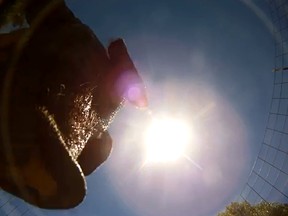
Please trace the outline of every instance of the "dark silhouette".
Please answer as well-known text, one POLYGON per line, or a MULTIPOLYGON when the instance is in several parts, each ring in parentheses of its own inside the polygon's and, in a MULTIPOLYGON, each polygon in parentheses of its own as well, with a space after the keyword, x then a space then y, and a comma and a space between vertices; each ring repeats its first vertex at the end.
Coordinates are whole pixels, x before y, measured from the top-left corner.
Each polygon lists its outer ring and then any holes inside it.
POLYGON ((246 201, 242 202, 233 202, 226 206, 225 210, 217 214, 217 216, 268 216, 286 216, 288 212, 288 205, 286 204, 279 203, 275 202, 263 202, 263 201, 254 205, 252 205, 246 201))
MULTIPOLYGON (((147 101, 143 83, 129 55, 123 39, 118 39, 112 42, 106 50, 91 30, 73 15, 63 0, 26 0, 23 9, 29 28, 17 30, 8 34, 0 34, 0 76, 1 82, 0 121, 1 125, 0 156, 0 187, 32 204, 42 208, 70 208, 79 204, 85 196, 86 186, 84 175, 90 174, 107 159, 111 151, 112 141, 107 129, 123 103, 125 99, 138 107, 146 107, 147 101)), ((11 1, 3 1, 9 6, 11 1)))

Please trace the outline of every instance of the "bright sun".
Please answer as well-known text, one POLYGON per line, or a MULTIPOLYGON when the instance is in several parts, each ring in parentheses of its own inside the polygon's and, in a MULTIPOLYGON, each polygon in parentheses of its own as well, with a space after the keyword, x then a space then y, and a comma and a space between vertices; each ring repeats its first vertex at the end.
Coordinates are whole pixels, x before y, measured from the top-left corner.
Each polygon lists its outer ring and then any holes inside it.
POLYGON ((187 148, 188 144, 191 139, 191 127, 184 121, 179 119, 169 118, 158 118, 153 120, 151 124, 148 128, 145 134, 146 156, 145 163, 164 163, 171 162, 175 161, 181 157, 183 157, 187 148))

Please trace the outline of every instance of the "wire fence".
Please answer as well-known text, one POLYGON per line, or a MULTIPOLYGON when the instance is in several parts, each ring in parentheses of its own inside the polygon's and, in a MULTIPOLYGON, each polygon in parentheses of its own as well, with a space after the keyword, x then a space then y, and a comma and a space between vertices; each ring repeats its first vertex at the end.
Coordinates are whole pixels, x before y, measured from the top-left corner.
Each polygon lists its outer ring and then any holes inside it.
POLYGON ((271 16, 274 26, 275 48, 275 66, 273 70, 274 74, 273 91, 268 120, 260 150, 253 166, 247 182, 240 196, 240 201, 247 201, 253 205, 262 201, 288 203, 288 0, 269 0, 268 2, 271 10, 271 16))
POLYGON ((37 216, 36 212, 32 210, 32 207, 23 201, 3 191, 0 191, 0 216, 37 216))

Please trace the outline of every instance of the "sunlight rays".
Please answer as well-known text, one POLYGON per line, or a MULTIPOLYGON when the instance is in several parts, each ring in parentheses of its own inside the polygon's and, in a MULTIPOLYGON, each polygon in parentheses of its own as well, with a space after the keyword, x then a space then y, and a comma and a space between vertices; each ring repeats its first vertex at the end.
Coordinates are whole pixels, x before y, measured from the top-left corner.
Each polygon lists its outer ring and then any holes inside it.
POLYGON ((151 123, 147 128, 145 134, 144 140, 145 146, 145 164, 150 163, 167 163, 175 161, 184 156, 188 145, 191 141, 193 136, 191 126, 183 120, 175 118, 164 117, 160 118, 154 118, 151 123))

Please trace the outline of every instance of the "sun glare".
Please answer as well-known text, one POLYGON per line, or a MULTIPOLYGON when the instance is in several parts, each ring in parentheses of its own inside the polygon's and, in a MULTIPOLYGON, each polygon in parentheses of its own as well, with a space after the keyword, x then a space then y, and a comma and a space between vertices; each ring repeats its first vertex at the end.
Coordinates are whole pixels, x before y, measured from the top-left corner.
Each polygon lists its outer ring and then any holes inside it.
POLYGON ((154 119, 151 124, 148 128, 145 135, 146 155, 146 159, 145 163, 164 163, 171 162, 175 161, 181 157, 183 157, 186 150, 188 144, 191 138, 191 128, 186 122, 179 119, 167 118, 163 118, 159 119, 154 119))

